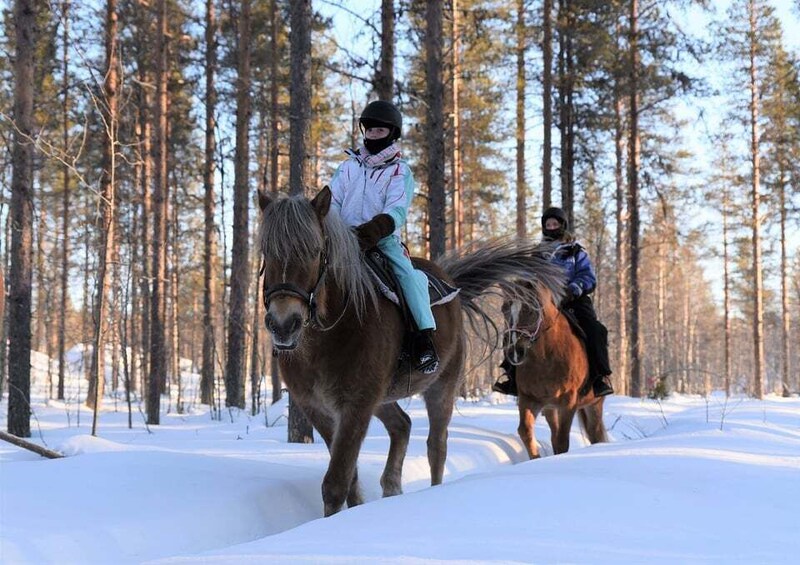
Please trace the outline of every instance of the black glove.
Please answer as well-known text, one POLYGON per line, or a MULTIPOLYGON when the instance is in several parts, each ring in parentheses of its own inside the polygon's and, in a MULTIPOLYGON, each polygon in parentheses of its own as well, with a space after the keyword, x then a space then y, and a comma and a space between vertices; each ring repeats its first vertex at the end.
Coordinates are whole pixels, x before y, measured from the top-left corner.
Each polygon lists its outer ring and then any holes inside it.
POLYGON ((395 229, 394 221, 392 217, 387 214, 379 214, 371 220, 356 227, 355 229, 361 249, 365 251, 376 246, 381 239, 393 233, 395 229))

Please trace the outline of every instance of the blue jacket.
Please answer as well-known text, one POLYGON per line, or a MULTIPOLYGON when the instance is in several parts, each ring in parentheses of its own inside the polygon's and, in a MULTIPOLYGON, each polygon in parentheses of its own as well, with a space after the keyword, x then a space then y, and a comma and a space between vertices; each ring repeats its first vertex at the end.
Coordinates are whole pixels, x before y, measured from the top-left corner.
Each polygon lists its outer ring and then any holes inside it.
POLYGON ((553 255, 553 261, 558 264, 564 269, 567 276, 567 284, 569 292, 573 298, 577 298, 584 294, 589 294, 596 288, 596 276, 588 255, 582 246, 578 242, 561 243, 556 249, 553 255))

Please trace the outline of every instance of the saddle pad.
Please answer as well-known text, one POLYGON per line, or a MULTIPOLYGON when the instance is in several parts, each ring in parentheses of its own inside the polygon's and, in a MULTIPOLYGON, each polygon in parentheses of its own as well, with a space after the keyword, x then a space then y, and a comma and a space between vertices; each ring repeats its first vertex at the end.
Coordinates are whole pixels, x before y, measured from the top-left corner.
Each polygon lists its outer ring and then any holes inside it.
MULTIPOLYGON (((395 304, 400 306, 401 302, 398 292, 398 284, 388 263, 382 254, 373 250, 365 255, 367 266, 375 282, 376 286, 382 295, 395 304)), ((431 306, 436 306, 448 303, 458 295, 460 289, 452 286, 439 278, 423 270, 428 280, 429 297, 431 306)))

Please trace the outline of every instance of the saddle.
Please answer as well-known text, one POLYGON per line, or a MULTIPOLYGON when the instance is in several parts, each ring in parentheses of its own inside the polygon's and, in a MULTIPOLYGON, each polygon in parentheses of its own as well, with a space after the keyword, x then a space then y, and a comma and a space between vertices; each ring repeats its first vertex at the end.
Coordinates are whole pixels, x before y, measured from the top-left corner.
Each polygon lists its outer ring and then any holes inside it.
MULTIPOLYGON (((405 329, 403 342, 397 368, 397 375, 410 374, 412 369, 411 365, 414 358, 413 348, 414 344, 414 336, 418 329, 412 316, 398 280, 386 256, 377 247, 365 252, 365 262, 378 290, 382 296, 397 306, 401 312, 405 329)), ((460 289, 453 286, 423 269, 419 269, 426 275, 428 282, 429 299, 432 307, 445 304, 453 300, 458 294, 460 289)))
MULTIPOLYGON (((399 283, 386 256, 378 248, 374 248, 365 253, 365 260, 368 268, 375 282, 376 287, 383 296, 400 308, 408 329, 416 331, 412 317, 399 283)), ((431 307, 441 305, 449 302, 457 296, 460 290, 425 270, 419 269, 427 276, 430 303, 431 307)))

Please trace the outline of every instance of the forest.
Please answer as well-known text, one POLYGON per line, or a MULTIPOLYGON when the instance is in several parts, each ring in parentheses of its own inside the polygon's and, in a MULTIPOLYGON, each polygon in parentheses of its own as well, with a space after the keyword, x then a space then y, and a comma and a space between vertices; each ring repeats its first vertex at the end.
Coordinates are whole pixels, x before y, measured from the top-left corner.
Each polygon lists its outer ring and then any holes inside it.
MULTIPOLYGON (((680 393, 796 396, 800 390, 800 49, 797 36, 800 0, 290 0, 93 0, 3 0, 0 40, 0 276, 4 275, 0 359, 0 393, 8 399, 8 432, 30 437, 31 352, 47 356, 47 397, 64 401, 70 352, 79 352, 90 409, 112 399, 141 406, 153 426, 165 409, 181 412, 189 404, 244 408, 255 414, 282 396, 260 295, 257 192, 314 196, 361 138, 357 118, 369 100, 390 100, 404 113, 402 150, 415 175, 416 191, 403 238, 413 254, 433 258, 497 235, 539 239, 542 210, 559 205, 592 259, 599 283, 592 300, 608 330, 615 391, 635 398, 680 393), (181 380, 187 371, 200 374, 198 390, 187 390, 181 380)), ((501 359, 472 352, 461 393, 465 397, 489 390, 501 359)))

